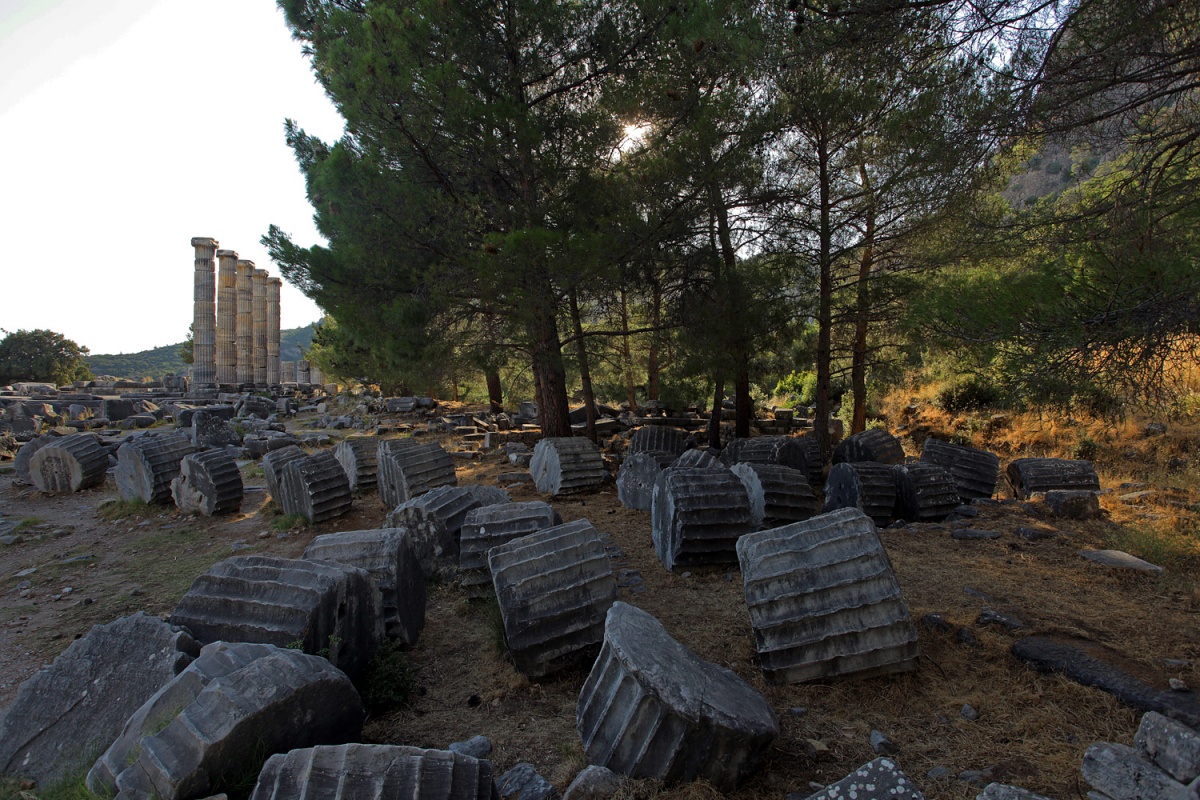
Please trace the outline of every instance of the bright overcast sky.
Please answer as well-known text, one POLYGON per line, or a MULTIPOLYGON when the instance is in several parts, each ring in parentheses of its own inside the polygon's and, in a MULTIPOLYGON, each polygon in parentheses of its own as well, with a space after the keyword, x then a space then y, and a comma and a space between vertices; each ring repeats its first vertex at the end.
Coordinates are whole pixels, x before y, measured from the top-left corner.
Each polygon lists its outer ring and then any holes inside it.
MULTIPOLYGON (((282 132, 286 117, 329 142, 341 136, 342 121, 318 85, 273 0, 0 0, 0 268, 0 329, 51 328, 97 353, 133 352, 184 340, 192 317, 194 236, 210 236, 275 276, 280 275, 258 240, 275 223, 305 246, 319 241, 301 176, 282 132)), ((318 320, 320 309, 285 281, 281 298, 282 328, 293 328, 318 320)))

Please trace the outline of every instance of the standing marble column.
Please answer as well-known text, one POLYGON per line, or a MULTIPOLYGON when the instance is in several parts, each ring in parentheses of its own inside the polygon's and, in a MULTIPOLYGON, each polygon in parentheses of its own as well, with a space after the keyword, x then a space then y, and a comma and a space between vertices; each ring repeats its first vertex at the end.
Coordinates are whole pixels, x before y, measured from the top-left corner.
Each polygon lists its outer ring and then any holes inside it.
POLYGON ((259 387, 265 387, 267 383, 267 284, 268 274, 266 270, 255 269, 253 273, 252 296, 252 328, 253 332, 252 357, 254 372, 254 384, 259 387))
POLYGON ((311 382, 310 367, 310 362, 306 360, 298 360, 295 362, 296 376, 296 382, 299 384, 308 384, 311 382))
POLYGON ((237 356, 237 383, 242 384, 252 384, 254 380, 253 359, 252 353, 253 345, 253 280, 254 262, 247 260, 238 260, 236 264, 237 270, 237 305, 236 328, 237 356))
POLYGON ((313 385, 317 386, 324 387, 324 372, 318 367, 313 364, 310 368, 310 380, 313 385))
POLYGON ((193 237, 191 243, 195 250, 194 277, 193 360, 193 387, 197 389, 210 388, 215 384, 215 330, 216 326, 214 254, 219 242, 209 237, 193 237))
POLYGON ((294 361, 282 361, 280 364, 280 378, 281 384, 292 384, 296 383, 296 365, 294 361))
POLYGON ((216 254, 219 261, 216 339, 216 383, 223 385, 233 385, 237 383, 237 276, 236 267, 238 254, 232 250, 218 250, 216 254))
POLYGON ((282 280, 278 278, 269 278, 267 284, 267 385, 275 386, 280 384, 280 295, 282 280))

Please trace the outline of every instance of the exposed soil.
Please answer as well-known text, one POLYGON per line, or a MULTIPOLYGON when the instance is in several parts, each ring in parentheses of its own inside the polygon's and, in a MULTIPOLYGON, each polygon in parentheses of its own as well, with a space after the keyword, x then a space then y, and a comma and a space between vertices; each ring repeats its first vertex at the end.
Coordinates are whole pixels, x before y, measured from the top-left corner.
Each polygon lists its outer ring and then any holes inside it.
MULTIPOLYGON (((1086 747, 1099 739, 1130 743, 1140 714, 1098 690, 1035 672, 1009 654, 1015 638, 1034 632, 1070 635, 1103 644, 1132 663, 1141 677, 1166 690, 1170 677, 1200 687, 1197 568, 1193 560, 1180 559, 1160 575, 1114 571, 1079 557, 1079 548, 1107 548, 1146 507, 1127 508, 1112 495, 1103 499, 1109 518, 1084 524, 1052 519, 1038 506, 1013 503, 983 507, 971 526, 1002 532, 996 541, 955 541, 948 525, 916 525, 881 532, 914 620, 927 613, 940 613, 953 627, 948 632, 918 624, 922 654, 918 671, 900 676, 788 686, 767 685, 761 677, 737 568, 666 573, 653 554, 649 515, 622 508, 611 485, 591 495, 558 499, 543 498, 527 483, 506 487, 514 500, 549 499, 565 520, 586 518, 625 553, 613 567, 640 571, 644 586, 620 589, 620 599, 655 614, 671 634, 702 657, 733 669, 766 696, 782 728, 764 767, 735 797, 778 797, 835 781, 873 757, 870 731, 881 730, 897 744, 899 765, 930 798, 973 798, 980 789, 957 778, 962 771, 991 770, 989 779, 1012 783, 1061 799, 1087 796, 1078 769, 1086 747), (975 623, 983 608, 1018 617, 1026 627, 1016 631, 975 623), (1029 542, 1013 533, 1020 526, 1054 533, 1050 538, 1029 542), (954 630, 969 627, 978 644, 962 644, 954 630), (959 714, 965 703, 979 712, 974 722, 959 714), (926 777, 935 766, 949 770, 945 778, 926 777)), ((311 538, 324 532, 380 527, 385 511, 374 493, 358 498, 350 516, 290 533, 272 529, 277 516, 258 478, 250 477, 242 514, 224 518, 183 517, 168 506, 109 522, 100 516, 100 505, 117 497, 113 487, 59 498, 14 485, 12 473, 0 475, 0 529, 28 519, 17 534, 23 540, 0 548, 0 707, 12 702, 18 684, 94 625, 140 610, 167 616, 193 579, 213 563, 239 552, 297 557, 311 538)), ((421 689, 405 709, 369 719, 365 737, 372 741, 440 748, 480 733, 491 737, 497 775, 520 761, 530 761, 561 790, 586 763, 575 729, 574 710, 585 669, 530 682, 508 663, 495 604, 469 601, 455 585, 431 585, 425 631, 408 655, 421 689)), ((458 462, 459 483, 492 483, 515 469, 498 453, 458 462)), ((659 792, 667 796, 717 795, 701 785, 659 792)), ((659 791, 645 784, 632 786, 630 795, 659 791)))

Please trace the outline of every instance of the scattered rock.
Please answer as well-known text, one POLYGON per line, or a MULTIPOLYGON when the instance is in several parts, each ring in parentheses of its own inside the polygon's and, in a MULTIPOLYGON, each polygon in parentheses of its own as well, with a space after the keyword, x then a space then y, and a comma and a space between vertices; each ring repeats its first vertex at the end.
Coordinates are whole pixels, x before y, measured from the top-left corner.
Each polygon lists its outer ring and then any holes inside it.
POLYGON ((924 800, 924 795, 900 769, 895 760, 888 757, 881 757, 861 766, 841 780, 815 793, 808 796, 807 800, 844 800, 844 798, 857 798, 864 800, 876 798, 892 800, 924 800))
POLYGON ((539 774, 533 765, 527 762, 520 762, 502 775, 496 781, 496 788, 502 800, 556 800, 558 794, 555 787, 539 774))
POLYGON ((1096 491, 1083 490, 1051 490, 1044 493, 1043 500, 1053 515, 1060 518, 1085 521, 1101 518, 1102 512, 1096 491))
POLYGON ((563 800, 603 800, 615 796, 621 788, 624 782, 623 778, 605 767, 595 765, 591 765, 580 772, 568 787, 563 796, 563 800))
POLYGON ((482 735, 476 735, 467 740, 450 744, 447 750, 451 752, 457 753, 479 759, 484 759, 491 755, 493 747, 491 740, 487 737, 482 735))
POLYGON ((888 736, 877 730, 873 730, 870 734, 870 740, 871 746, 874 752, 879 755, 893 755, 899 752, 899 748, 888 736))
POLYGON ((1022 629, 1026 627, 1024 623, 1016 617, 1011 615, 1001 613, 989 608, 983 608, 977 617, 976 624, 983 625, 997 626, 1007 631, 1014 631, 1022 629))
POLYGON ((959 714, 965 720, 972 722, 976 721, 979 716, 979 712, 974 707, 969 704, 964 704, 961 708, 959 714))
POLYGON ((975 540, 992 540, 999 539, 1002 535, 999 531, 983 529, 969 528, 960 528, 952 531, 951 536, 953 539, 966 541, 975 540))
POLYGON ((1079 555, 1091 561, 1113 568, 1155 573, 1160 573, 1165 570, 1161 567, 1150 563, 1124 552, 1115 550, 1079 550, 1079 555))

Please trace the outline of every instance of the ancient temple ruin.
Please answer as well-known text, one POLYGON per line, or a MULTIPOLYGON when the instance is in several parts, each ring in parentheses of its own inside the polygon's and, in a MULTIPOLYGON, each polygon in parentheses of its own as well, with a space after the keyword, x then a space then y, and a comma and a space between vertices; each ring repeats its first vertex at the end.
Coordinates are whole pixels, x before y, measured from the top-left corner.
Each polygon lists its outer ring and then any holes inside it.
POLYGON ((191 388, 193 392, 236 391, 247 387, 265 389, 291 383, 324 384, 324 376, 307 362, 281 362, 281 330, 280 299, 282 280, 256 268, 253 261, 238 258, 237 251, 219 248, 218 240, 208 237, 195 237, 191 242, 195 250, 194 277, 193 360, 191 388))

